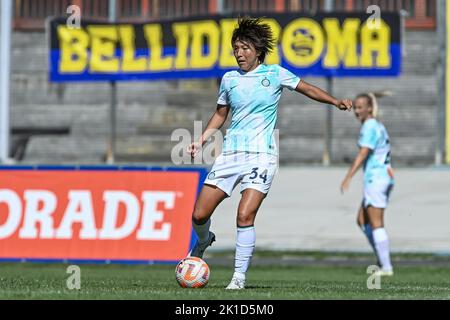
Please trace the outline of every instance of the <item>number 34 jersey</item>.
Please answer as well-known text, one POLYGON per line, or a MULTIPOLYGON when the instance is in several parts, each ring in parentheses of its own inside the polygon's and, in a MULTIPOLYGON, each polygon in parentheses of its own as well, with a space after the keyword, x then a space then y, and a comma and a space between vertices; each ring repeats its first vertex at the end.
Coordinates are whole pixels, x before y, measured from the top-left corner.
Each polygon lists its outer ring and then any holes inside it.
POLYGON ((230 71, 223 76, 221 84, 217 103, 220 105, 229 105, 232 113, 232 119, 223 143, 223 152, 237 151, 252 152, 259 152, 277 155, 277 149, 274 134, 274 130, 277 119, 278 105, 283 88, 294 90, 298 85, 300 78, 289 71, 278 65, 268 65, 262 64, 253 70, 245 73, 240 70, 230 71))

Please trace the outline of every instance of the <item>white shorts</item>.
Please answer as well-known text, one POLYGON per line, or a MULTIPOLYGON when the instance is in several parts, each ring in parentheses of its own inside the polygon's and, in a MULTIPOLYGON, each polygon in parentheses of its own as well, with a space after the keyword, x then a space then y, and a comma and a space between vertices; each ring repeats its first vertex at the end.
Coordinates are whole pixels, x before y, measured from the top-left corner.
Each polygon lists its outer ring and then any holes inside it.
POLYGON ((374 179, 375 180, 371 180, 364 185, 364 193, 363 204, 364 208, 371 206, 377 208, 382 208, 382 209, 386 208, 389 201, 390 194, 393 188, 394 184, 392 180, 386 179, 382 179, 378 180, 374 179))
POLYGON ((230 197, 233 190, 240 181, 241 186, 241 193, 248 188, 255 189, 267 195, 278 168, 278 156, 265 153, 237 152, 232 153, 220 154, 216 159, 210 172, 205 180, 204 184, 214 185, 221 189, 230 197))

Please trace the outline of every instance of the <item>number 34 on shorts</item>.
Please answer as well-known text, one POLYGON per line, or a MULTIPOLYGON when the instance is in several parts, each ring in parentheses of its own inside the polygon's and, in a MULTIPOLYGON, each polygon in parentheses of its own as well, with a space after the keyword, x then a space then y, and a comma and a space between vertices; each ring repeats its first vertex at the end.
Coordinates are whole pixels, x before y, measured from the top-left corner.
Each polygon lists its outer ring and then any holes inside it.
POLYGON ((267 183, 267 179, 268 169, 263 169, 265 168, 260 169, 259 167, 255 167, 250 170, 252 170, 250 174, 243 178, 244 181, 246 177, 247 177, 249 181, 250 181, 253 183, 259 183, 261 180, 263 184, 267 183))
POLYGON ((251 188, 256 189, 266 194, 269 190, 276 172, 275 168, 268 166, 269 167, 263 166, 252 166, 249 173, 243 176, 241 183, 241 190, 245 190, 247 188, 251 188))
POLYGON ((240 153, 228 155, 220 155, 216 160, 211 170, 204 183, 217 186, 230 196, 234 188, 240 183, 241 191, 250 188, 260 191, 266 194, 269 190, 273 179, 277 171, 277 160, 276 156, 240 153))

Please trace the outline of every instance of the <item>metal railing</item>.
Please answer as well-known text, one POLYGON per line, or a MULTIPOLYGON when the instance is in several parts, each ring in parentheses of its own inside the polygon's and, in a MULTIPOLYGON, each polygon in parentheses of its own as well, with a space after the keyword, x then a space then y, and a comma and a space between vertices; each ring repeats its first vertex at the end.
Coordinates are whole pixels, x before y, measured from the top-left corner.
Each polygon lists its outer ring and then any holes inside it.
MULTIPOLYGON (((43 29, 45 18, 49 16, 68 16, 67 9, 70 5, 76 5, 80 7, 83 18, 108 19, 108 0, 15 0, 14 11, 14 28, 21 30, 43 29)), ((220 10, 217 0, 117 0, 117 15, 118 21, 137 21, 181 17, 215 14, 220 10)), ((432 29, 436 27, 436 0, 334 0, 334 11, 365 11, 369 5, 379 5, 382 11, 395 11, 404 10, 408 12, 406 23, 406 28, 432 29)), ((318 11, 324 10, 325 0, 221 0, 223 12, 248 13, 279 12, 305 12, 313 14, 318 11)))
POLYGON ((378 5, 383 10, 395 11, 404 10, 408 13, 408 17, 406 20, 406 28, 417 28, 428 29, 436 27, 436 5, 437 7, 436 0, 353 0, 353 9, 359 11, 364 10, 370 5, 378 5))
POLYGON ((252 0, 248 1, 242 0, 224 0, 224 12, 235 12, 239 11, 246 12, 271 12, 276 11, 276 7, 277 1, 273 1, 268 0, 258 1, 252 0))

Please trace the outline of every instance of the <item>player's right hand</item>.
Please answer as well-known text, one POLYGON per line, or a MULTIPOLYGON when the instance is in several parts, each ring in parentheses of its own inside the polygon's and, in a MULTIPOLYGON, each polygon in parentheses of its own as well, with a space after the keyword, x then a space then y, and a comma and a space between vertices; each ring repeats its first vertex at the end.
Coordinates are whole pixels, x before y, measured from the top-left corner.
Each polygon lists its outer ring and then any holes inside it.
POLYGON ((190 154, 193 159, 198 153, 201 148, 201 144, 198 142, 192 142, 187 148, 187 152, 190 153, 190 154))
POLYGON ((345 111, 351 111, 352 107, 353 107, 353 103, 351 99, 345 99, 343 100, 339 100, 336 104, 335 106, 339 109, 345 111))

